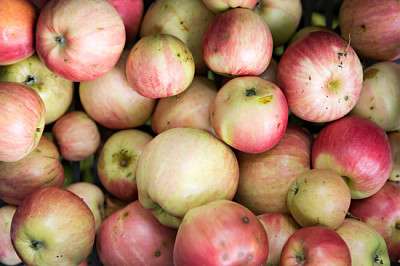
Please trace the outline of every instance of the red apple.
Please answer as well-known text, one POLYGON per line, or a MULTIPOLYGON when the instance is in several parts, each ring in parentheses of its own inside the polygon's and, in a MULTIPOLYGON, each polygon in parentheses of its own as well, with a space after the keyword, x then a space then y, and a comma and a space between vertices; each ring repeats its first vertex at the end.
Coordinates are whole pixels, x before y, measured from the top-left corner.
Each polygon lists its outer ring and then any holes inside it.
POLYGON ((311 156, 313 168, 326 169, 331 169, 335 171, 343 177, 350 189, 352 199, 359 199, 369 197, 378 191, 386 182, 391 172, 392 166, 392 157, 390 145, 387 135, 377 124, 370 120, 360 116, 352 115, 337 120, 325 126, 317 136, 313 144, 311 156))
POLYGON ((77 161, 85 159, 94 154, 100 145, 100 134, 96 124, 85 112, 76 110, 77 111, 72 111, 65 114, 55 122, 52 129, 52 133, 60 151, 61 156, 67 160, 73 161, 77 161))
POLYGON ((363 73, 361 63, 357 55, 349 44, 347 43, 336 34, 322 31, 318 31, 307 34, 289 46, 283 54, 278 66, 278 80, 281 88, 285 94, 288 102, 289 110, 298 117, 304 120, 314 122, 329 122, 340 118, 349 113, 356 103, 359 97, 362 86, 363 73))
POLYGON ((221 75, 233 76, 254 75, 259 75, 266 69, 272 57, 273 43, 271 34, 267 25, 260 16, 250 9, 242 8, 234 8, 218 13, 209 24, 204 34, 202 42, 202 52, 206 65, 214 72, 221 75), (257 41, 254 40, 255 36, 257 36, 257 41))
POLYGON ((12 220, 17 208, 17 206, 7 205, 0 208, 0 243, 1 247, 0 252, 0 263, 3 265, 16 265, 22 262, 17 254, 11 242, 10 233, 12 220))
POLYGON ((0 161, 7 162, 13 162, 22 159, 35 149, 42 135, 44 129, 46 112, 44 103, 39 94, 31 88, 25 85, 13 82, 0 82, 0 161))
POLYGON ((257 5, 258 1, 259 0, 203 0, 203 2, 206 6, 209 9, 215 13, 221 12, 231 8, 245 8, 252 9, 257 5))
POLYGON ((227 200, 217 200, 207 204, 193 208, 186 213, 180 226, 177 234, 173 253, 175 266, 192 265, 265 265, 268 255, 269 247, 267 234, 263 226, 256 216, 249 210, 243 206, 235 202, 227 200))
POLYGON ((173 265, 173 249, 177 230, 161 225, 150 211, 142 206, 137 199, 122 209, 117 211, 105 220, 99 230, 97 235, 96 246, 101 262, 105 265, 125 266, 134 265, 163 265, 173 265))
POLYGON ((250 153, 261 153, 270 149, 276 145, 282 137, 286 129, 288 118, 288 109, 286 100, 284 95, 278 86, 270 82, 258 77, 246 76, 248 77, 238 77, 225 84, 218 92, 214 99, 210 110, 212 127, 219 138, 232 147, 243 152, 250 153))
POLYGON ((148 98, 160 98, 172 96, 180 93, 187 89, 193 80, 195 71, 195 67, 192 55, 187 46, 179 38, 166 34, 156 34, 141 38, 132 48, 128 56, 126 64, 126 74, 128 82, 133 88, 137 92, 141 95, 148 98))
POLYGON ((103 0, 53 0, 44 6, 40 13, 36 27, 36 49, 39 56, 50 70, 63 78, 78 82, 92 80, 98 78, 106 73, 115 65, 119 58, 125 45, 125 29, 124 24, 117 10, 109 3, 103 0))
POLYGON ((392 166, 392 170, 388 180, 393 181, 400 181, 400 132, 392 132, 388 134, 389 141, 391 148, 393 162, 392 166))
POLYGON ((0 65, 7 65, 15 63, 32 55, 35 51, 34 40, 35 42, 35 28, 37 20, 37 12, 32 2, 28 0, 0 0, 0 65))
POLYGON ((350 266, 352 263, 350 251, 345 242, 338 233, 331 229, 323 226, 313 226, 302 228, 293 233, 289 238, 282 249, 280 261, 280 266, 303 265, 320 265, 343 266, 350 266))

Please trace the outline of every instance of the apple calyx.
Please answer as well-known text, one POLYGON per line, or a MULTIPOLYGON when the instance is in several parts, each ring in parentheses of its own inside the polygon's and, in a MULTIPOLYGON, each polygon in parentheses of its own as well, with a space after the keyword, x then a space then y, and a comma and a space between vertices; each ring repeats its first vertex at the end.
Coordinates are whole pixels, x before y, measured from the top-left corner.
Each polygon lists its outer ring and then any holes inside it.
POLYGON ((374 254, 373 258, 374 262, 376 262, 383 265, 384 263, 382 259, 380 259, 380 257, 376 254, 374 254))
POLYGON ((246 96, 248 97, 255 96, 256 95, 256 91, 255 88, 249 88, 251 89, 246 89, 246 96))
POLYGON ((296 260, 298 264, 304 264, 306 263, 306 259, 304 254, 296 254, 296 260))
POLYGON ((56 35, 54 39, 57 44, 57 45, 64 46, 66 42, 65 37, 62 35, 56 35))
POLYGON ((30 247, 35 250, 37 250, 41 249, 43 245, 40 241, 34 240, 32 240, 31 243, 30 247))
POLYGON ((28 74, 24 82, 23 82, 24 84, 29 86, 37 83, 37 77, 34 76, 30 74, 28 74))

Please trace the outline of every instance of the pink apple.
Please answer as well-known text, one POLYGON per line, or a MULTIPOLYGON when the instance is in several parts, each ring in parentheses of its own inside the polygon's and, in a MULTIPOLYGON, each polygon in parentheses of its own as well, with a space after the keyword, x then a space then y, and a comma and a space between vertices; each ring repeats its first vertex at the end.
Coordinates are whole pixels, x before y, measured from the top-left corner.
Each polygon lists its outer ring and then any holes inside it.
POLYGON ((207 7, 209 9, 215 13, 221 12, 231 8, 245 8, 252 9, 257 5, 258 1, 259 0, 203 0, 203 2, 207 7))
POLYGON ((89 208, 83 200, 73 193, 65 189, 55 187, 43 188, 29 195, 18 207, 14 215, 11 226, 11 241, 17 253, 25 265, 78 265, 84 261, 88 257, 92 250, 95 238, 95 224, 93 215, 89 208))
POLYGON ((32 2, 28 0, 0 0, 0 65, 7 65, 15 63, 32 55, 35 51, 34 40, 35 42, 35 30, 38 14, 32 2))
POLYGON ((302 228, 293 233, 289 238, 282 249, 280 261, 280 266, 303 265, 320 265, 343 266, 350 266, 352 263, 350 251, 345 242, 340 236, 340 235, 333 230, 324 226, 311 226, 302 228))
POLYGON ((240 151, 248 153, 260 153, 265 152, 275 146, 282 137, 286 129, 288 118, 288 109, 285 97, 281 90, 277 85, 258 77, 247 76, 235 78, 224 85, 218 92, 213 101, 210 112, 211 116, 211 124, 216 134, 226 143, 230 146, 240 151))
POLYGON ((85 112, 76 110, 67 113, 57 120, 53 126, 52 131, 53 137, 54 137, 60 151, 61 156, 67 160, 76 161, 82 160, 94 154, 100 145, 100 134, 96 123, 85 112))
POLYGON ((260 16, 250 9, 242 8, 234 8, 218 13, 209 24, 204 34, 202 42, 202 52, 206 65, 214 72, 221 75, 233 76, 254 75, 259 75, 266 69, 272 57, 273 43, 271 34, 267 25, 260 16), (257 41, 254 40, 257 35, 257 41))
POLYGON ((318 31, 307 34, 289 46, 283 54, 278 66, 278 80, 281 88, 285 94, 288 102, 289 110, 298 117, 304 120, 312 122, 329 122, 340 118, 349 113, 356 103, 359 97, 362 86, 363 76, 362 65, 357 55, 349 44, 347 43, 336 34, 322 31, 318 31))
POLYGON ((393 162, 392 166, 392 170, 388 180, 393 181, 400 181, 400 132, 392 132, 388 134, 389 141, 391 148, 393 162))
POLYGON ((42 135, 44 129, 46 112, 44 103, 39 94, 31 88, 25 85, 13 82, 0 82, 0 161, 7 162, 13 162, 22 159, 35 149, 42 135))
POLYGON ((127 58, 130 50, 124 50, 117 64, 108 72, 103 76, 94 80, 79 83, 79 92, 80 100, 84 109, 93 120, 105 127, 112 129, 125 129, 138 127, 144 125, 151 116, 156 105, 156 100, 147 98, 137 93, 128 83, 125 71, 127 58))
POLYGON ((150 211, 142 206, 137 199, 122 209, 117 211, 105 220, 99 230, 97 235, 96 246, 101 262, 105 265, 125 266, 134 265, 163 265, 173 265, 173 259, 172 257, 176 234, 176 230, 171 228, 166 227, 159 222, 150 211))
POLYGON ((192 265, 264 265, 267 259, 269 250, 268 239, 267 234, 263 226, 256 216, 249 210, 242 205, 232 201, 226 200, 217 200, 207 204, 196 207, 188 211, 184 217, 177 234, 173 253, 175 266, 192 265))
POLYGON ((92 80, 98 78, 106 73, 115 65, 119 58, 125 45, 125 29, 124 24, 117 10, 109 3, 103 0, 53 0, 44 6, 40 13, 36 27, 36 48, 39 56, 50 70, 63 78, 78 82, 92 80))
POLYGON ((360 116, 352 115, 337 120, 325 126, 317 136, 313 144, 311 157, 313 168, 324 169, 331 169, 335 171, 343 177, 350 189, 352 199, 359 199, 369 197, 378 191, 385 183, 390 175, 392 167, 392 157, 390 145, 387 134, 377 124, 370 120, 360 116))
POLYGON ((188 88, 194 78, 195 66, 192 55, 189 49, 181 40, 174 36, 166 34, 156 34, 143 37, 133 46, 128 56, 126 64, 126 74, 128 82, 136 92, 145 97, 154 99, 173 96, 182 92, 188 88))
POLYGON ((11 242, 10 233, 12 220, 17 208, 16 206, 11 205, 7 205, 0 208, 0 243, 1 247, 0 252, 0 263, 3 265, 15 265, 21 263, 21 260, 17 254, 11 242))
POLYGON ((279 265, 281 253, 283 247, 291 235, 300 228, 300 227, 292 217, 288 215, 279 213, 265 213, 257 216, 266 231, 268 238, 269 248, 269 252, 267 261, 266 265, 268 266, 279 265))

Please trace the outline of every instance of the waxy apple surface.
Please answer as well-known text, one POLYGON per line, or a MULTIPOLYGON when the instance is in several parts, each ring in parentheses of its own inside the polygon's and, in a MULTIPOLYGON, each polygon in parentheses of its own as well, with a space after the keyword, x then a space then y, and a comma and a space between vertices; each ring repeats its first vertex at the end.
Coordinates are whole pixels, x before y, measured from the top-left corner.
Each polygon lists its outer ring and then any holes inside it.
POLYGON ((393 181, 400 181, 400 132, 392 132, 388 134, 388 136, 391 148, 393 162, 392 166, 392 170, 388 180, 393 181))
POLYGON ((203 2, 206 6, 209 9, 215 13, 221 12, 232 8, 245 8, 252 9, 257 5, 258 1, 259 0, 203 0, 203 2))
POLYGON ((0 247, 1 245, 0 252, 0 263, 7 265, 16 265, 22 262, 17 254, 11 242, 10 233, 11 227, 11 223, 17 207, 12 205, 7 205, 0 208, 0 247))

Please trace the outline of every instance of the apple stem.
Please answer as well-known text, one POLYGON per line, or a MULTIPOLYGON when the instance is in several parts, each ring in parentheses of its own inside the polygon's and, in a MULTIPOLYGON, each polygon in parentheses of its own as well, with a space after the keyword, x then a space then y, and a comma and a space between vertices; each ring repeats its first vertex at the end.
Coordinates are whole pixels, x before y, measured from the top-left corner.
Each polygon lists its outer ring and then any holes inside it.
POLYGON ((359 221, 361 221, 361 219, 353 215, 349 212, 347 212, 346 215, 351 218, 353 218, 359 221))

